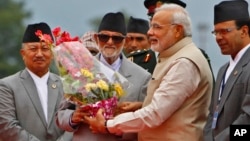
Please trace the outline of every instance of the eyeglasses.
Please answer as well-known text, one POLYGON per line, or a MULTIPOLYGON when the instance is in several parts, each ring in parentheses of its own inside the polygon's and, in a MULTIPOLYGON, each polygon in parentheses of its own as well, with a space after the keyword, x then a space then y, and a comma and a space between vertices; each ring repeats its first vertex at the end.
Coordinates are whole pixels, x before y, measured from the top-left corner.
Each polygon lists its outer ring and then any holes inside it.
POLYGON ((108 42, 109 39, 111 38, 114 43, 117 44, 121 43, 125 37, 126 36, 121 36, 115 35, 111 36, 104 34, 97 34, 98 37, 100 41, 105 43, 108 42))
POLYGON ((143 41, 145 38, 143 37, 136 37, 130 36, 128 37, 132 40, 130 41, 135 40, 139 42, 143 41))
POLYGON ((238 27, 234 27, 232 28, 226 28, 212 31, 211 33, 215 36, 220 35, 224 35, 234 30, 234 29, 238 29, 238 27))

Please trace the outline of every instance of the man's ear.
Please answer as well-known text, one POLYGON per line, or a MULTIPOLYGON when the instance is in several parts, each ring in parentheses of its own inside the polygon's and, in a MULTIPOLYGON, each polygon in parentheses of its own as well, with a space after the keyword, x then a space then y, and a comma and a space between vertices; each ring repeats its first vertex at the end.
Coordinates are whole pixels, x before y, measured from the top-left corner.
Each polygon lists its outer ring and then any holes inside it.
POLYGON ((125 49, 130 41, 130 38, 126 36, 125 39, 125 47, 124 45, 125 49))
POLYGON ((241 27, 242 31, 241 29, 241 37, 249 36, 248 31, 249 31, 249 27, 246 25, 245 25, 241 27))
POLYGON ((176 35, 175 33, 176 37, 179 37, 177 38, 182 37, 184 36, 184 29, 182 25, 175 25, 175 29, 176 35))

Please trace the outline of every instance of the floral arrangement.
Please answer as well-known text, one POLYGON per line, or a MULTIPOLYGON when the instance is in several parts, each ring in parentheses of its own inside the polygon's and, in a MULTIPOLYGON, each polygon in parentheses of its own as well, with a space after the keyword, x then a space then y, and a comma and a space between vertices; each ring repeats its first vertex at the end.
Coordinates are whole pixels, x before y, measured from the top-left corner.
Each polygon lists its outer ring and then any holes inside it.
POLYGON ((122 97, 125 93, 124 89, 126 89, 129 85, 128 81, 118 73, 110 69, 96 59, 88 50, 81 42, 80 44, 78 37, 72 38, 68 32, 62 32, 59 26, 52 31, 56 41, 56 44, 54 44, 52 39, 49 34, 44 34, 39 30, 35 32, 38 37, 48 45, 50 46, 53 53, 56 64, 61 78, 66 99, 71 102, 89 111, 92 116, 95 116, 96 112, 101 108, 105 109, 104 115, 106 119, 112 118, 114 110, 120 97, 122 97))

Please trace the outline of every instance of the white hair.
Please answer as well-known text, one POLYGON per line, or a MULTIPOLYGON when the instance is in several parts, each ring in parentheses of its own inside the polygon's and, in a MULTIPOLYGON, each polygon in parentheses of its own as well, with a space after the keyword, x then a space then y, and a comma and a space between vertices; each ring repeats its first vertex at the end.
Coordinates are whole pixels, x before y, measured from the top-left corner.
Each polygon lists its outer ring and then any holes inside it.
POLYGON ((184 29, 184 35, 187 36, 192 36, 191 25, 191 20, 189 15, 187 11, 182 7, 176 4, 174 4, 170 3, 172 4, 167 3, 169 4, 164 4, 160 7, 154 10, 157 12, 160 11, 173 11, 173 15, 172 19, 174 24, 182 25, 184 29))

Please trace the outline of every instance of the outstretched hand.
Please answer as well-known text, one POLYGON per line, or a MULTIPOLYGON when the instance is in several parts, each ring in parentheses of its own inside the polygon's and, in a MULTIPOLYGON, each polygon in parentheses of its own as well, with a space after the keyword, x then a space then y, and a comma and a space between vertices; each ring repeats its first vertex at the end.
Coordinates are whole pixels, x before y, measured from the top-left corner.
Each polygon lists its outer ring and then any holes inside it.
POLYGON ((103 115, 104 110, 103 109, 99 109, 95 117, 91 117, 87 116, 84 117, 85 121, 90 125, 90 131, 91 129, 93 133, 108 133, 105 125, 106 120, 105 119, 103 115))

